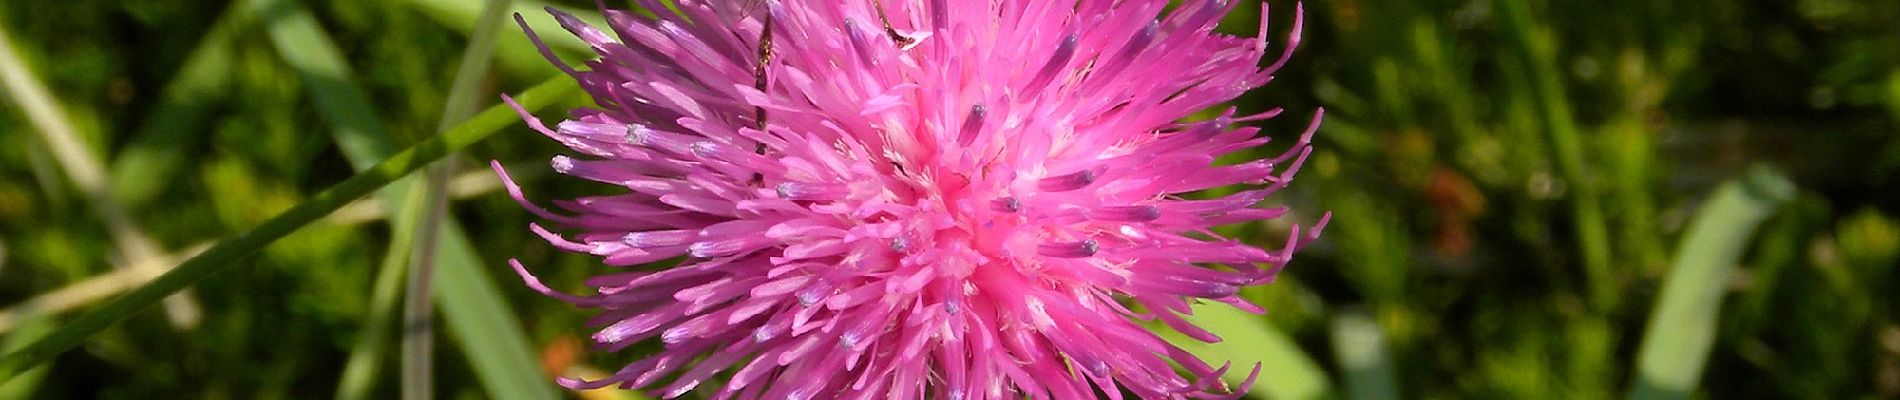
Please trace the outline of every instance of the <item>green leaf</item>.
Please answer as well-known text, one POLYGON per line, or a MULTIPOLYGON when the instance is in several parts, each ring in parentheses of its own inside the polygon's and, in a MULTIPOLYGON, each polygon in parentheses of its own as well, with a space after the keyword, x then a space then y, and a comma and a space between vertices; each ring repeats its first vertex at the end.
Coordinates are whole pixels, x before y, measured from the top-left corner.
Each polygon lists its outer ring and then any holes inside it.
POLYGON ((1764 167, 1754 167, 1744 176, 1721 185, 1690 224, 1663 285, 1660 299, 1651 315, 1637 358, 1637 376, 1628 397, 1632 399, 1680 399, 1688 397, 1700 378, 1712 346, 1722 296, 1755 228, 1779 206, 1794 197, 1795 189, 1787 178, 1764 167))
POLYGON ((1241 383, 1252 370, 1253 364, 1257 362, 1261 365, 1260 374, 1249 390, 1249 395, 1280 400, 1302 400, 1332 398, 1331 384, 1325 372, 1289 336, 1268 324, 1261 318, 1224 304, 1197 304, 1192 306, 1192 315, 1183 316, 1189 321, 1222 338, 1219 343, 1204 343, 1167 329, 1158 329, 1161 336, 1213 365, 1231 361, 1233 365, 1223 378, 1230 383, 1241 383))
MULTIPOLYGON (((548 380, 536 373, 520 373, 523 366, 537 365, 528 340, 488 275, 477 266, 483 265, 465 236, 453 221, 445 221, 441 229, 439 248, 440 265, 434 292, 453 336, 469 358, 470 365, 492 397, 510 399, 553 399, 555 394, 548 380)), ((311 14, 297 5, 283 4, 269 27, 269 34, 281 57, 302 76, 322 117, 334 126, 334 136, 346 158, 358 169, 393 151, 395 146, 381 127, 366 94, 349 82, 350 72, 344 58, 311 14)), ((405 210, 401 203, 411 191, 419 189, 413 179, 389 186, 378 195, 389 210, 405 210)))
MULTIPOLYGON (((222 241, 149 283, 107 303, 96 310, 84 314, 19 350, 0 355, 0 379, 7 379, 73 348, 106 328, 215 273, 236 265, 239 259, 255 254, 270 244, 357 199, 385 186, 456 150, 472 145, 505 127, 519 124, 518 114, 508 106, 494 106, 445 134, 413 146, 324 191, 270 219, 244 234, 222 241)), ((559 77, 534 87, 515 99, 524 109, 537 110, 551 105, 578 92, 578 87, 565 77, 559 77)))

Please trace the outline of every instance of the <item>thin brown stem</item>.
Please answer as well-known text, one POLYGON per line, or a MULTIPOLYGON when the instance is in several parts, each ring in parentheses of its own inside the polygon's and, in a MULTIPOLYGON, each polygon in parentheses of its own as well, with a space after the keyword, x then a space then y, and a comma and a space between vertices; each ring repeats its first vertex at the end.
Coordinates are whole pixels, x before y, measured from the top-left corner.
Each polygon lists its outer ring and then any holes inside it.
POLYGON ((915 43, 915 39, 910 38, 900 34, 891 24, 884 7, 882 0, 872 0, 876 14, 886 34, 899 49, 907 48, 915 43))

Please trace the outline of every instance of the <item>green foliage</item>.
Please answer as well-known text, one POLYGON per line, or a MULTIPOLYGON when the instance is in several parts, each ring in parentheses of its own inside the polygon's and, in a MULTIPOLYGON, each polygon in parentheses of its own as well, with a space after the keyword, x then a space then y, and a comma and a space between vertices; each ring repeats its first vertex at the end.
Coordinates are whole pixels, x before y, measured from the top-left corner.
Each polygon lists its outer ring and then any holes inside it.
MULTIPOLYGON (((1894 296, 1900 245, 1900 24, 1900 1, 1699 2, 1498 0, 1346 1, 1308 2, 1303 46, 1274 83, 1239 102, 1243 111, 1285 106, 1288 116, 1260 123, 1269 135, 1292 135, 1317 106, 1328 110, 1315 151, 1298 181, 1277 198, 1297 210, 1287 221, 1221 229, 1251 243, 1278 247, 1293 222, 1305 227, 1333 211, 1325 237, 1296 258, 1275 283, 1242 292, 1270 310, 1265 317, 1200 304, 1196 318, 1228 341, 1186 346, 1214 360, 1238 360, 1229 378, 1243 378, 1251 360, 1265 360, 1256 398, 1608 398, 1663 380, 1671 397, 1900 397, 1900 296, 1894 296), (1753 179, 1745 167, 1759 163, 1784 171, 1797 192, 1775 210, 1725 211, 1723 181, 1753 179), (1697 226, 1759 220, 1759 228, 1697 226)), ((325 197, 338 183, 361 195, 404 175, 394 168, 358 172, 434 135, 454 85, 452 64, 479 23, 480 1, 242 0, 223 5, 182 2, 0 2, 0 26, 33 78, 50 88, 80 144, 107 164, 110 188, 143 230, 173 254, 202 243, 241 242, 177 269, 195 279, 172 279, 114 302, 100 297, 72 304, 80 312, 0 314, 7 351, 48 333, 65 353, 35 352, 51 362, 16 376, 26 359, 6 355, 0 398, 393 398, 394 301, 420 211, 417 179, 405 179, 351 210, 380 209, 368 223, 316 219, 354 197, 325 197), (192 282, 206 318, 195 328, 173 326, 159 313, 130 313, 192 282)), ((552 398, 549 376, 613 369, 632 355, 583 353, 585 313, 522 289, 502 261, 517 256, 569 292, 598 267, 591 258, 550 250, 524 228, 534 218, 492 189, 454 203, 445 223, 435 295, 446 332, 435 364, 440 398, 552 398)), ((0 309, 106 277, 124 263, 89 193, 74 187, 8 92, 0 107, 0 309)), ((510 110, 492 109, 474 120, 500 135, 468 146, 461 172, 479 175, 488 159, 517 169, 536 198, 574 197, 599 188, 534 178, 559 148, 521 126, 510 110)), ((557 74, 510 23, 495 44, 495 70, 478 82, 473 102, 485 106, 557 74)), ((588 54, 530 0, 513 5, 571 65, 588 54)), ((1256 2, 1240 2, 1222 30, 1250 36, 1260 16, 1256 2)), ((1294 4, 1274 1, 1269 43, 1282 46, 1294 4)), ((590 1, 561 1, 557 5, 598 22, 590 1)))

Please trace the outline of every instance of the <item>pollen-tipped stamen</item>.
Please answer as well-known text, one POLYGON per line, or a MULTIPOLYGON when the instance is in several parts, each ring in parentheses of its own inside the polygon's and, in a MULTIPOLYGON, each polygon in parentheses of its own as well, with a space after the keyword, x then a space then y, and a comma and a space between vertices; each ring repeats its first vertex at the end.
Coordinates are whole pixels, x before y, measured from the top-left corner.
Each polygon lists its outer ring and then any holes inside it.
POLYGON ((1051 242, 1039 244, 1037 248, 1037 253, 1043 256, 1057 258, 1085 258, 1095 256, 1100 250, 1100 244, 1096 241, 1091 239, 1074 242, 1051 242))
POLYGON ((1084 170, 1074 173, 1053 177, 1045 178, 1037 182, 1038 189, 1045 192, 1063 192, 1077 190, 1087 187, 1096 181, 1098 176, 1096 172, 1092 170, 1084 170))

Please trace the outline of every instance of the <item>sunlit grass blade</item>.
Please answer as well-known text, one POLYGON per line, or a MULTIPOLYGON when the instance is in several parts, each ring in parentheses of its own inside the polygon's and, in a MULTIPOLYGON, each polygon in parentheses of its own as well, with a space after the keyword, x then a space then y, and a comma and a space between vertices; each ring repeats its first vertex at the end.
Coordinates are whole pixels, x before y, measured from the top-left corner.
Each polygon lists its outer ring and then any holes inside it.
POLYGON ((1343 374, 1341 378, 1347 398, 1357 400, 1390 400, 1399 398, 1396 383, 1397 375, 1386 349, 1385 335, 1374 318, 1363 310, 1341 312, 1333 317, 1331 325, 1332 348, 1343 374))
POLYGON ((1669 273, 1664 282, 1658 303, 1650 317, 1636 360, 1637 373, 1629 395, 1630 399, 1680 399, 1689 397, 1700 378, 1714 340, 1722 296, 1755 228, 1779 206, 1795 196, 1795 188, 1787 178, 1764 167, 1754 167, 1744 176, 1722 184, 1692 220, 1679 246, 1669 273))
MULTIPOLYGON (((353 77, 343 56, 312 14, 295 0, 249 0, 250 4, 261 9, 269 18, 265 21, 267 32, 280 58, 298 73, 319 113, 332 127, 334 137, 350 164, 358 170, 368 167, 395 148, 367 96, 349 82, 353 77)), ((386 192, 405 192, 410 189, 405 185, 392 185, 386 192)))
MULTIPOLYGON (((0 356, 0 379, 6 379, 75 347, 106 328, 215 273, 236 265, 240 259, 258 252, 272 243, 360 197, 364 196, 397 180, 456 150, 472 145, 505 127, 519 123, 518 113, 506 106, 493 106, 447 133, 406 149, 358 174, 315 195, 240 235, 220 242, 203 253, 188 260, 150 283, 77 318, 19 350, 0 356)), ((538 110, 578 92, 578 87, 563 76, 541 84, 515 98, 518 104, 529 110, 538 110)), ((497 310, 481 310, 489 314, 497 310)))
POLYGON ((38 294, 33 297, 0 310, 0 333, 7 332, 31 318, 45 318, 90 305, 95 302, 138 287, 157 277, 178 261, 203 252, 212 243, 202 243, 190 247, 182 253, 158 256, 141 261, 144 265, 125 266, 106 274, 94 275, 51 291, 38 294))
POLYGON ((1264 319, 1224 304, 1198 304, 1193 306, 1193 315, 1185 316, 1187 320, 1221 337, 1221 343, 1203 343, 1167 329, 1159 331, 1164 338, 1214 365, 1230 361, 1234 363, 1224 377, 1230 383, 1237 384, 1243 381, 1252 370, 1253 362, 1261 363, 1261 373, 1248 392, 1253 397, 1280 400, 1301 400, 1333 398, 1330 379, 1317 363, 1283 332, 1267 324, 1264 319))
MULTIPOLYGON (((540 375, 520 373, 522 366, 535 365, 535 358, 524 333, 487 274, 477 266, 482 264, 463 232, 451 221, 445 221, 440 230, 435 295, 453 335, 480 381, 493 397, 511 399, 550 399, 556 396, 549 381, 540 375)), ((379 124, 380 120, 363 91, 351 83, 349 67, 335 45, 309 12, 296 5, 286 4, 269 25, 269 34, 280 56, 303 77, 321 116, 333 126, 335 139, 350 163, 360 169, 394 150, 395 145, 379 124)), ((419 188, 412 180, 393 185, 378 195, 390 210, 405 210, 400 205, 407 194, 419 188)))

